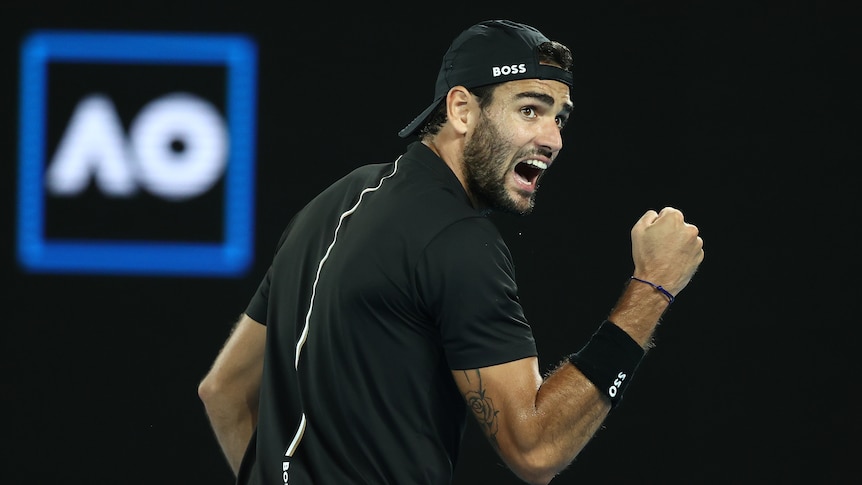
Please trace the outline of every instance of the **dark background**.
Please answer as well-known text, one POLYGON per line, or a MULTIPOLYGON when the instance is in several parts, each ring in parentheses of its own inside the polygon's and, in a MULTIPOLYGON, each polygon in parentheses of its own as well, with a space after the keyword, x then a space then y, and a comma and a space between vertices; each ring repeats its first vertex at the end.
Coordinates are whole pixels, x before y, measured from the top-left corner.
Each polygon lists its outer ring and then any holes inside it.
MULTIPOLYGON (((195 389, 263 275, 282 227, 304 202, 338 177, 360 164, 393 160, 406 145, 395 133, 429 103, 440 58, 456 33, 484 18, 508 18, 529 23, 573 48, 576 59, 573 118, 564 135, 565 149, 541 186, 536 213, 527 218, 497 217, 517 264, 522 302, 533 325, 544 369, 581 346, 612 305, 631 270, 629 228, 646 209, 674 205, 700 228, 707 256, 697 275, 664 317, 654 348, 631 384, 625 400, 573 464, 553 483, 837 483, 860 483, 859 384, 860 219, 860 85, 854 74, 860 67, 859 17, 848 2, 758 1, 745 3, 645 1, 527 3, 507 8, 455 3, 404 3, 388 6, 284 3, 265 7, 254 2, 67 2, 34 0, 4 2, 0 8, 0 145, 4 324, 0 337, 3 483, 231 484, 233 479, 209 427, 195 389), (247 33, 259 47, 255 262, 246 274, 233 278, 25 274, 15 257, 19 53, 22 37, 35 28, 56 28, 247 33)), ((470 426, 455 483, 518 484, 470 426)))

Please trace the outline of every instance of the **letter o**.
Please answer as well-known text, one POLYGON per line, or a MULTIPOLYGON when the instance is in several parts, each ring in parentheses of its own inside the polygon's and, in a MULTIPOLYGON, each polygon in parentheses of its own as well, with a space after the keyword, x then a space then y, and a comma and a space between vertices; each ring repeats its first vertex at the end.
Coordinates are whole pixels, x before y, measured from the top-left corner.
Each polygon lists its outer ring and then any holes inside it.
POLYGON ((169 200, 181 200, 201 195, 212 187, 222 175, 227 164, 228 134, 223 118, 215 107, 205 100, 187 93, 173 93, 161 97, 147 104, 130 124, 130 140, 135 159, 139 182, 150 192, 169 200), (175 143, 182 143, 182 149, 178 151, 175 143))

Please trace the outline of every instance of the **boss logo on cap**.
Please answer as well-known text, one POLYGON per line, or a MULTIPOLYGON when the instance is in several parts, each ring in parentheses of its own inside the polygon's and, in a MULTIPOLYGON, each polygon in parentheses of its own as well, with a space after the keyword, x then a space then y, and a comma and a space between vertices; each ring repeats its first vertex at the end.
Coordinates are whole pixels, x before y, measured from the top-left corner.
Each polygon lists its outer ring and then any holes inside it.
POLYGON ((516 64, 498 67, 496 66, 492 68, 492 73, 493 77, 505 76, 515 74, 522 74, 526 72, 526 67, 524 63, 516 64))

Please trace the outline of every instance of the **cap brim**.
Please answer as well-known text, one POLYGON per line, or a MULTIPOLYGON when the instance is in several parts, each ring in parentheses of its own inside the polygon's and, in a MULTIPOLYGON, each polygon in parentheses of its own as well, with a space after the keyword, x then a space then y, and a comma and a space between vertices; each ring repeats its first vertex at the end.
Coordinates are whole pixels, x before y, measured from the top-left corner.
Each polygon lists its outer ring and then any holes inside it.
POLYGON ((402 138, 407 138, 416 132, 424 123, 431 114, 437 107, 443 98, 440 97, 424 110, 416 117, 404 128, 397 133, 402 138))

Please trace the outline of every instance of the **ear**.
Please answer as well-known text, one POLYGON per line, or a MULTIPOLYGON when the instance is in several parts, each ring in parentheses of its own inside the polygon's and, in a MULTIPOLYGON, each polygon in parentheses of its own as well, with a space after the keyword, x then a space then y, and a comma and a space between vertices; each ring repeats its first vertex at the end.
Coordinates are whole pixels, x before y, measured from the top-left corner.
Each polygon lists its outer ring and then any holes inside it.
POLYGON ((449 90, 446 99, 448 121, 456 132, 462 135, 465 135, 471 122, 471 114, 478 106, 473 95, 464 86, 455 86, 449 90))

